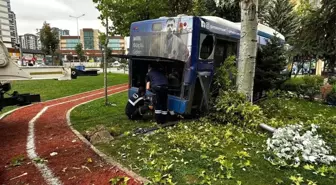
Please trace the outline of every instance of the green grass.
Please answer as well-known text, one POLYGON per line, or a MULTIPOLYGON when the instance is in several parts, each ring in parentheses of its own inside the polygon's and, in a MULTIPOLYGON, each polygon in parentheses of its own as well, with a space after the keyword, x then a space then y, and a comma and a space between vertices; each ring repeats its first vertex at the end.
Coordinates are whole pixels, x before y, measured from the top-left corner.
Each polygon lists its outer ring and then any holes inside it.
MULTIPOLYGON (((76 79, 68 81, 48 80, 42 80, 20 81, 16 81, 12 82, 12 90, 10 93, 14 91, 18 91, 19 93, 23 93, 40 94, 42 101, 50 100, 79 93, 96 89, 103 88, 104 86, 104 79, 102 74, 97 76, 81 76, 76 79)), ((117 84, 126 83, 128 82, 128 75, 120 74, 112 74, 111 72, 108 76, 108 84, 109 86, 117 84)), ((5 112, 13 109, 17 107, 7 107, 1 111, 5 112)))
POLYGON ((127 92, 123 92, 109 97, 109 102, 116 104, 118 106, 104 106, 104 99, 100 99, 88 104, 83 105, 75 109, 71 114, 71 119, 74 126, 79 132, 83 133, 91 128, 95 127, 97 125, 103 125, 110 129, 111 133, 114 135, 119 135, 125 133, 123 132, 131 131, 137 128, 142 127, 142 128, 147 127, 153 126, 154 123, 147 122, 141 121, 129 121, 125 113, 125 107, 128 99, 127 92))
MULTIPOLYGON (((224 184, 233 185, 237 184, 262 185, 275 184, 280 180, 285 184, 292 184, 290 177, 302 176, 306 185, 309 179, 320 185, 334 185, 335 179, 329 178, 336 175, 329 172, 325 177, 313 174, 322 167, 317 165, 313 171, 304 170, 303 166, 296 167, 282 167, 274 166, 263 158, 268 154, 265 150, 266 140, 271 136, 261 130, 253 131, 230 125, 217 125, 203 120, 199 121, 180 123, 177 127, 160 130, 151 135, 134 136, 130 135, 126 137, 116 139, 110 144, 101 144, 96 146, 102 151, 143 176, 155 182, 154 184, 170 184, 170 180, 178 184, 214 184, 219 185, 224 184)), ((139 127, 147 127, 153 123, 135 122, 127 121, 124 111, 127 97, 126 93, 110 96, 110 101, 118 103, 118 107, 103 107, 103 101, 99 100, 75 109, 71 115, 72 123, 82 133, 98 124, 103 124, 115 132, 120 133, 139 127)), ((267 116, 283 120, 285 124, 292 124, 297 121, 320 120, 324 117, 329 118, 336 115, 336 109, 316 102, 309 102, 302 100, 271 99, 261 103, 267 116)), ((321 129, 323 129, 323 135, 331 146, 335 156, 336 132, 335 123, 323 123, 321 129)))
POLYGON ((274 98, 260 103, 260 105, 263 109, 265 114, 270 118, 276 118, 288 121, 297 119, 305 122, 314 118, 318 115, 328 118, 336 116, 336 107, 329 106, 318 102, 307 101, 302 99, 292 99, 274 98))

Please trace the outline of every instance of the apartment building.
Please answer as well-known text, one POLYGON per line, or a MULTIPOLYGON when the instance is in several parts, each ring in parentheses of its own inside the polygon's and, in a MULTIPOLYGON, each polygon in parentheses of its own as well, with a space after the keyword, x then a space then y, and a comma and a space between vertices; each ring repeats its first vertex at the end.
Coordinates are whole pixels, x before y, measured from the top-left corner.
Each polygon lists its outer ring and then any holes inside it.
POLYGON ((8 0, 0 0, 0 38, 4 43, 7 48, 12 48, 12 39, 10 25, 9 13, 10 7, 10 1, 8 0))

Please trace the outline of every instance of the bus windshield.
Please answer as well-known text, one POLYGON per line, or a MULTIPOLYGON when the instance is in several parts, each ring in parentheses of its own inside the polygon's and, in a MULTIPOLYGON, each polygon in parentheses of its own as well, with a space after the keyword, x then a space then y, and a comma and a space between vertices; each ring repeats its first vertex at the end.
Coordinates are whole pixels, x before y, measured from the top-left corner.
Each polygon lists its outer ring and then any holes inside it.
POLYGON ((154 20, 138 22, 132 24, 131 33, 130 54, 138 56, 149 56, 160 57, 178 60, 185 62, 188 61, 191 51, 192 26, 193 26, 191 17, 185 17, 183 18, 163 18, 154 20))

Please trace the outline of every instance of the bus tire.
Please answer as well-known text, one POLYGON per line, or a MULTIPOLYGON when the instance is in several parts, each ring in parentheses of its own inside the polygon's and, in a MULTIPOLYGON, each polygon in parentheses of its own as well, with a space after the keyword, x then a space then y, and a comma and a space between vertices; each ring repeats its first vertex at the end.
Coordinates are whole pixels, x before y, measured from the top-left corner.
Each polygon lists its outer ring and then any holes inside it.
POLYGON ((77 79, 78 73, 77 75, 77 70, 75 69, 71 69, 71 79, 77 79))

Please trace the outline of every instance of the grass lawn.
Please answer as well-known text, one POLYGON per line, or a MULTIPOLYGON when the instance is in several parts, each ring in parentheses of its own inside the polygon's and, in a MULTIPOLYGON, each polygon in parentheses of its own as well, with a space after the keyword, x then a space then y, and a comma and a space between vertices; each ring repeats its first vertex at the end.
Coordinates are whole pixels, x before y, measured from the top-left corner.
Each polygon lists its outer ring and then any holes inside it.
MULTIPOLYGON (((226 184, 231 185, 242 184, 257 185, 280 184, 295 184, 294 181, 300 181, 301 176, 304 182, 297 184, 317 184, 331 185, 335 184, 336 166, 333 166, 334 171, 325 172, 325 167, 317 166, 310 170, 303 169, 303 165, 296 167, 280 167, 272 164, 263 158, 268 155, 265 150, 266 141, 271 135, 262 131, 250 130, 231 125, 218 125, 202 120, 191 122, 184 122, 173 128, 160 130, 151 135, 133 136, 132 135, 114 140, 111 144, 101 144, 96 146, 102 151, 143 176, 158 184, 192 184, 226 184)), ((118 107, 103 107, 102 99, 77 108, 72 113, 71 118, 75 128, 82 132, 98 124, 104 124, 115 133, 122 133, 140 127, 149 126, 153 123, 135 122, 129 122, 123 113, 127 98, 126 93, 110 96, 110 101, 118 103, 118 107)), ((291 124, 295 121, 305 121, 309 120, 320 121, 336 115, 336 109, 314 102, 309 102, 302 100, 271 99, 261 103, 261 107, 274 106, 264 109, 267 116, 283 120, 284 124, 291 124)), ((336 131, 335 124, 325 124, 320 125, 326 140, 333 150, 334 156, 336 151, 336 131)))
MULTIPOLYGON (((97 76, 80 76, 76 79, 68 81, 48 80, 42 80, 20 81, 16 81, 12 82, 12 91, 18 91, 19 93, 23 93, 40 94, 42 101, 44 101, 62 97, 71 95, 79 93, 96 89, 103 88, 104 84, 104 77, 102 74, 97 76)), ((120 74, 114 74, 110 73, 108 76, 108 84, 109 86, 117 84, 126 83, 128 82, 128 75, 120 74)), ((1 111, 6 112, 17 107, 7 107, 1 111)))
POLYGON ((137 122, 129 121, 125 113, 125 107, 128 99, 127 92, 123 92, 109 97, 109 102, 116 104, 118 106, 104 106, 104 100, 100 99, 88 104, 83 105, 79 107, 72 111, 71 116, 71 120, 74 126, 79 132, 83 133, 87 130, 98 125, 103 125, 107 127, 113 135, 118 136, 128 131, 132 131, 134 129, 139 127, 144 128, 150 127, 155 125, 154 122, 150 122, 138 121, 137 122))

